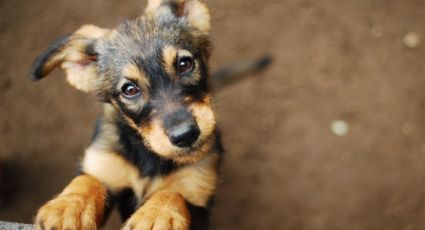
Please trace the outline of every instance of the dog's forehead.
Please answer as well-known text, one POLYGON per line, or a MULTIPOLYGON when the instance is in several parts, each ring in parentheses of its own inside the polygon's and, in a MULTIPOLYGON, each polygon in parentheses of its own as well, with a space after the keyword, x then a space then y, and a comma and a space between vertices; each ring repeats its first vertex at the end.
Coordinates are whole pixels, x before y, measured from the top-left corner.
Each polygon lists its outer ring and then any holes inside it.
POLYGON ((109 75, 116 76, 122 75, 122 71, 129 65, 135 65, 139 68, 149 72, 158 70, 162 66, 164 50, 172 47, 176 50, 180 49, 191 50, 196 50, 191 31, 186 24, 179 21, 171 19, 163 20, 159 20, 152 18, 146 18, 142 17, 135 19, 126 21, 122 23, 107 36, 99 42, 97 49, 99 56, 99 65, 101 73, 108 73, 109 75))
POLYGON ((182 23, 177 20, 160 20, 141 18, 126 21, 121 24, 103 41, 104 45, 109 48, 108 51, 114 51, 118 54, 131 57, 132 56, 143 54, 146 56, 156 52, 160 52, 163 47, 172 45, 176 47, 189 46, 191 42, 191 36, 187 27, 182 23))

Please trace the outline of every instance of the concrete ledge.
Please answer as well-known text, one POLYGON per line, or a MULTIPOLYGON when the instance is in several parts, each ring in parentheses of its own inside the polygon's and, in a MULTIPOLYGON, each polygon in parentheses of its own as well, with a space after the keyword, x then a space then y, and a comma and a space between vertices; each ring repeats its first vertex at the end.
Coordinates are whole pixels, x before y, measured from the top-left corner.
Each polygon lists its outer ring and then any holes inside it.
POLYGON ((29 224, 14 223, 10 222, 6 222, 0 221, 0 230, 33 230, 34 228, 34 226, 29 224))

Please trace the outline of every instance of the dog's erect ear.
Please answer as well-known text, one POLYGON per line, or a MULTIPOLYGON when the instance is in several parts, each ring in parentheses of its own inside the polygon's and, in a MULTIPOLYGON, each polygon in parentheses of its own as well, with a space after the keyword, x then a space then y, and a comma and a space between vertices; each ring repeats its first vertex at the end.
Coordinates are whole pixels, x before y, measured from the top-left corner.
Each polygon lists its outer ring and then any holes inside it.
POLYGON ((59 66, 66 72, 68 82, 76 88, 85 92, 90 92, 94 90, 96 85, 98 64, 97 66, 97 54, 94 49, 95 43, 101 38, 108 34, 109 30, 100 28, 92 25, 84 25, 73 34, 59 38, 50 45, 45 52, 38 57, 34 63, 32 75, 35 80, 38 80, 49 74, 53 69, 59 66))
POLYGON ((146 9, 146 13, 149 14, 159 15, 170 11, 176 16, 183 20, 186 20, 190 26, 204 33, 208 33, 210 29, 210 15, 208 10, 206 6, 202 3, 197 0, 148 0, 148 4, 146 9))

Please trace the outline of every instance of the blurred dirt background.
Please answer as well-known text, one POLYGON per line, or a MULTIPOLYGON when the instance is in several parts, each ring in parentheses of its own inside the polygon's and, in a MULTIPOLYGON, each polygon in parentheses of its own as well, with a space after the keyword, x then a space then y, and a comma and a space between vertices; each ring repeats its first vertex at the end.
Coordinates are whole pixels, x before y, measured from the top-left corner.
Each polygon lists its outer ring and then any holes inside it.
MULTIPOLYGON (((210 0, 206 2, 211 9, 213 28, 211 34, 215 49, 211 61, 212 69, 237 60, 254 58, 270 52, 274 58, 274 63, 266 72, 216 93, 217 114, 223 133, 227 153, 212 219, 212 229, 425 229, 425 49, 421 42, 425 37, 425 0, 266 0, 262 1, 226 0, 210 0), (334 120, 344 120, 350 129, 344 136, 335 135, 329 127, 334 120), (414 48, 408 48, 403 40, 409 34, 407 44, 414 48)), ((146 2, 139 0, 49 1, 1 0, 0 5, 0 205, 0 220, 30 222, 38 207, 63 188, 73 176, 79 159, 90 142, 94 122, 100 110, 93 97, 81 93, 68 86, 61 71, 56 71, 46 79, 37 83, 30 82, 27 73, 34 58, 56 37, 73 31, 83 24, 90 23, 105 27, 113 27, 125 18, 140 15, 146 2)), ((115 214, 106 229, 118 229, 119 223, 115 214)))

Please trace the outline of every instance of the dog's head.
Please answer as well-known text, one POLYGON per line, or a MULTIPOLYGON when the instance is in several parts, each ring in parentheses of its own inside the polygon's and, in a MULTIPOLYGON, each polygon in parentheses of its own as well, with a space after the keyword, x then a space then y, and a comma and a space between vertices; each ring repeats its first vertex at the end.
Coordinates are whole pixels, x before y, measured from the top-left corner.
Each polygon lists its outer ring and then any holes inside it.
POLYGON ((65 70, 69 83, 80 90, 97 94, 102 101, 112 104, 125 122, 137 131, 144 141, 147 147, 160 156, 180 162, 190 162, 199 159, 209 147, 215 128, 215 118, 211 108, 208 82, 207 64, 210 46, 208 35, 210 27, 210 18, 207 8, 197 0, 150 0, 143 16, 124 22, 114 29, 104 29, 89 25, 85 25, 71 35, 63 37, 54 42, 35 62, 33 75, 35 79, 41 79, 58 66, 65 70))

